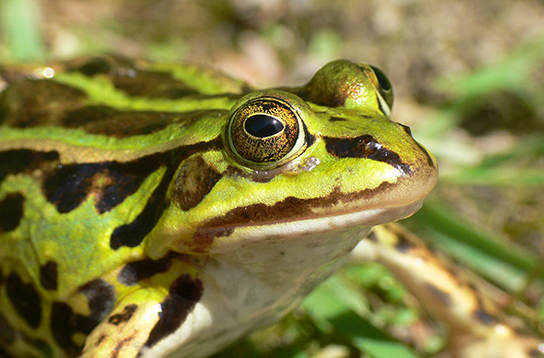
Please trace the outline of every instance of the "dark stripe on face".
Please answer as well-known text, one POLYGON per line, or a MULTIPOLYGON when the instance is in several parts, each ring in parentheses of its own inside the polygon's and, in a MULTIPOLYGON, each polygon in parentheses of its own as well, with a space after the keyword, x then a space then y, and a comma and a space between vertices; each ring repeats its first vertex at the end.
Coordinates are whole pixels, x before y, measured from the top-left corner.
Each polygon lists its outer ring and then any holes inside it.
POLYGON ((175 181, 175 191, 174 196, 179 206, 182 210, 187 211, 199 204, 203 199, 212 189, 215 184, 221 179, 222 175, 213 168, 208 165, 200 155, 186 159, 182 164, 175 181))
POLYGON ((233 232, 235 227, 248 225, 290 221, 302 217, 310 219, 319 217, 322 215, 314 213, 312 209, 319 208, 329 208, 344 202, 351 202, 364 196, 388 190, 391 186, 391 183, 384 182, 374 189, 369 189, 359 192, 344 194, 337 188, 325 198, 317 198, 303 199, 292 197, 287 197, 282 201, 270 206, 263 204, 255 204, 248 206, 236 208, 226 213, 224 216, 215 218, 207 222, 195 232, 193 240, 201 239, 208 247, 215 237, 224 236, 228 236, 233 232))
POLYGON ((136 304, 131 304, 124 307, 123 311, 119 314, 112 315, 108 320, 108 323, 117 326, 120 324, 127 322, 131 319, 133 315, 136 311, 138 307, 136 304))
POLYGON ((0 315, 0 342, 1 342, 7 345, 11 344, 15 342, 16 336, 16 332, 6 319, 1 313, 0 315))
POLYGON ((57 290, 58 281, 57 283, 58 276, 58 266, 56 262, 52 261, 48 261, 46 264, 40 267, 40 282, 43 288, 47 290, 57 290))
POLYGON ((59 213, 67 213, 75 209, 80 205, 90 196, 95 196, 97 213, 102 214, 111 210, 121 203, 130 195, 136 192, 146 178, 159 168, 161 163, 152 156, 126 163, 112 162, 77 164, 63 166, 47 175, 43 185, 43 189, 48 200, 55 205, 59 213))
POLYGON ((207 150, 217 150, 223 146, 220 137, 210 142, 202 142, 190 146, 178 148, 170 152, 160 154, 155 157, 157 161, 162 162, 166 165, 167 170, 160 182, 148 200, 146 205, 134 221, 130 223, 117 227, 112 234, 110 240, 110 248, 117 249, 123 246, 134 247, 138 246, 149 232, 153 229, 165 210, 170 204, 166 199, 166 193, 174 175, 182 161, 193 154, 200 151, 207 150))
POLYGON ((42 319, 42 313, 41 300, 39 295, 31 282, 27 284, 22 281, 19 275, 13 272, 8 275, 6 282, 6 289, 7 295, 18 314, 24 319, 29 326, 35 329, 39 327, 42 319))
POLYGON ((182 324, 188 315, 202 296, 203 292, 203 285, 201 281, 193 278, 187 274, 183 274, 171 284, 169 291, 169 295, 161 304, 161 310, 159 313, 159 320, 151 331, 145 345, 149 347, 153 346, 162 339, 176 331, 182 324))
POLYGON ((47 171, 58 163, 59 155, 57 151, 45 152, 40 152, 25 149, 21 150, 11 150, 0 152, 0 182, 4 180, 10 174, 14 175, 20 173, 30 173, 37 169, 47 171))
POLYGON ((411 174, 412 172, 410 166, 402 162, 398 154, 386 148, 371 136, 369 134, 354 138, 337 138, 325 137, 326 148, 329 153, 330 154, 340 158, 366 158, 386 163, 396 168, 406 174, 411 174))
POLYGON ((152 277, 157 274, 167 272, 171 266, 171 259, 169 258, 158 260, 147 259, 126 264, 121 270, 118 275, 118 281, 127 286, 135 285, 141 281, 152 277))
POLYGON ((90 313, 88 317, 74 312, 70 306, 62 302, 53 302, 51 313, 51 331, 56 342, 66 353, 70 357, 76 357, 80 355, 82 348, 72 340, 73 334, 79 332, 88 335, 111 311, 115 303, 115 292, 113 286, 101 279, 97 279, 81 287, 79 291, 87 297, 90 313))
POLYGON ((19 225, 20 221, 23 216, 23 212, 24 196, 19 193, 12 193, 5 196, 0 202, 0 233, 12 231, 16 229, 19 225))

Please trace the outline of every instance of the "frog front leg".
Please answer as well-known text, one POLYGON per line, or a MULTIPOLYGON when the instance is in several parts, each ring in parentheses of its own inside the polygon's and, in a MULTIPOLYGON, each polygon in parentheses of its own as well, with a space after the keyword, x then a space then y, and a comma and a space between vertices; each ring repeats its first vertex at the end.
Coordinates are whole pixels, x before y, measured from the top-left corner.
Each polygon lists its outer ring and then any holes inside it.
POLYGON ((415 236, 394 223, 375 228, 368 239, 363 240, 353 253, 354 259, 375 261, 387 267, 416 298, 430 315, 446 324, 450 329, 450 337, 448 345, 440 357, 446 358, 525 358, 544 357, 539 348, 543 341, 532 337, 519 334, 514 329, 498 319, 498 309, 483 293, 476 290, 463 276, 456 273, 453 267, 437 257, 415 236))
POLYGON ((114 310, 92 332, 87 338, 81 358, 131 358, 145 356, 145 352, 151 348, 163 338, 171 334, 180 328, 201 298, 203 291, 202 282, 188 274, 182 274, 170 284, 168 289, 162 288, 169 286, 147 287, 141 287, 129 293, 118 302, 114 310))
POLYGON ((153 327, 157 324, 161 310, 161 302, 165 300, 165 295, 153 290, 140 289, 131 293, 118 303, 113 312, 101 323, 96 327, 88 337, 81 358, 92 358, 107 357, 130 358, 135 357, 139 354, 141 349, 145 344, 153 327))

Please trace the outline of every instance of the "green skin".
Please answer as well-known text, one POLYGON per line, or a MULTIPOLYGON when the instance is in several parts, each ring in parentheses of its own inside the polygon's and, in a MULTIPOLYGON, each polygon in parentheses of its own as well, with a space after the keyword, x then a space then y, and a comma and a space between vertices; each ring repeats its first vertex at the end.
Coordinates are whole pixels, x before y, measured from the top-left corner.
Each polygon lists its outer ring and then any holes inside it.
POLYGON ((0 335, 0 346, 15 357, 74 357, 83 352, 83 357, 162 357, 177 351, 177 357, 209 355, 247 332, 288 312, 302 297, 337 268, 338 262, 367 234, 371 227, 404 218, 417 210, 436 183, 437 167, 434 158, 412 138, 407 128, 389 119, 393 97, 389 82, 378 69, 341 60, 326 65, 303 87, 253 91, 242 83, 196 66, 165 66, 101 57, 56 65, 53 79, 28 79, 22 69, 8 68, 5 72, 10 85, 0 94, 0 107, 6 110, 0 126, 0 211, 0 325, 12 334, 0 335), (251 121, 269 121, 271 115, 277 122, 289 118, 274 135, 252 135, 251 121))

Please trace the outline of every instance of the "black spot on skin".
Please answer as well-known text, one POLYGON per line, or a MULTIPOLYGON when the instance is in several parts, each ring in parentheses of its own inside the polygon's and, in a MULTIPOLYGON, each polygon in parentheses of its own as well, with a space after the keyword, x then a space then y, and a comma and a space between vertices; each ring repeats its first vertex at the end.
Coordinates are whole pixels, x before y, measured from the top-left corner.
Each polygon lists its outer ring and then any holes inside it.
POLYGON ((45 181, 43 186, 46 196, 50 202, 54 204, 60 213, 67 213, 75 209, 90 196, 95 196, 97 211, 102 214, 111 210, 122 202, 137 190, 145 179, 154 171, 158 169, 160 163, 149 156, 129 163, 109 162, 66 165, 51 173, 45 181))
POLYGON ((89 318, 79 314, 75 314, 70 306, 62 302, 53 302, 51 314, 51 330, 54 338, 59 347, 64 350, 69 357, 76 357, 80 355, 82 348, 83 347, 73 342, 72 337, 74 333, 79 332, 88 335, 99 322, 94 322, 89 318))
POLYGON ((446 292, 442 290, 431 284, 427 284, 426 286, 429 293, 434 297, 440 301, 443 305, 447 306, 451 306, 452 304, 452 299, 450 295, 446 292))
POLYGON ((61 213, 68 213, 76 208, 87 198, 89 190, 93 182, 93 176, 98 172, 100 172, 105 165, 103 162, 96 164, 71 165, 63 166, 57 171, 51 174, 45 181, 43 186, 47 199, 56 206, 57 210, 61 213))
POLYGON ((201 281, 193 278, 187 274, 183 274, 171 284, 169 291, 169 295, 161 304, 161 311, 159 314, 159 320, 151 331, 145 345, 149 347, 153 346, 162 339, 176 331, 185 320, 187 316, 193 309, 202 296, 203 292, 203 286, 201 281))
POLYGON ((6 289, 7 295, 18 314, 24 319, 29 326, 35 329, 39 327, 42 319, 42 313, 41 300, 39 295, 32 283, 24 283, 18 274, 11 272, 6 279, 6 289))
POLYGON ((222 176, 205 162, 201 155, 197 155, 186 160, 182 163, 175 182, 175 199, 182 210, 187 211, 199 204, 212 189, 222 176))
POLYGON ((4 277, 2 269, 0 267, 0 285, 1 287, 4 281, 4 277))
POLYGON ((53 166, 59 159, 59 153, 54 151, 48 152, 39 152, 23 149, 25 150, 12 150, 0 152, 0 182, 4 180, 8 175, 13 174, 13 175, 24 172, 27 173, 34 171, 36 169, 47 170, 53 166))
POLYGON ((124 323, 130 320, 137 309, 139 307, 135 304, 131 304, 126 306, 125 306, 123 310, 124 311, 119 314, 113 315, 108 319, 108 323, 117 326, 122 323, 124 323))
POLYGON ((117 227, 113 232, 110 238, 110 247, 115 250, 123 246, 134 247, 139 246, 147 234, 153 229, 165 210, 170 205, 169 201, 165 198, 167 190, 178 167, 183 160, 195 153, 204 150, 212 150, 222 148, 222 142, 219 137, 209 142, 202 142, 189 146, 178 148, 170 152, 160 153, 153 156, 154 160, 161 161, 166 165, 167 169, 160 182, 151 195, 144 208, 136 218, 135 220, 130 223, 117 227))
POLYGON ((342 117, 337 117, 331 116, 333 117, 329 117, 329 121, 332 122, 343 122, 347 121, 347 119, 342 117))
POLYGON ((123 246, 134 247, 139 246, 147 234, 153 229, 163 213, 168 206, 165 197, 168 187, 175 171, 170 168, 164 176, 148 200, 146 205, 133 222, 115 228, 110 238, 110 247, 115 250, 123 246))
POLYGON ((0 202, 0 233, 5 232, 13 231, 18 227, 21 220, 23 216, 23 206, 25 198, 22 194, 18 193, 12 193, 5 196, 0 202))
POLYGON ((169 259, 154 260, 148 259, 144 259, 146 260, 137 261, 126 264, 121 270, 118 275, 119 282, 125 285, 130 286, 134 285, 143 280, 150 278, 155 275, 161 273, 167 272, 171 265, 171 260, 169 259))
POLYGON ((397 153, 393 152, 386 148, 371 136, 367 135, 354 138, 335 138, 325 137, 326 148, 329 153, 330 154, 340 158, 366 158, 386 163, 398 169, 407 175, 412 173, 410 166, 402 162, 397 153))
POLYGON ((15 342, 16 336, 15 330, 13 328, 2 314, 0 314, 0 341, 7 345, 11 344, 11 343, 15 342))
POLYGON ((58 276, 58 266, 56 262, 52 261, 48 261, 46 264, 40 267, 40 282, 43 288, 47 290, 57 290, 58 281, 57 283, 58 276))
POLYGON ((115 292, 113 286, 101 279, 97 279, 81 287, 79 291, 87 297, 90 313, 87 317, 73 312, 72 308, 65 303, 61 302, 53 302, 52 306, 50 327, 54 338, 57 343, 66 353, 69 357, 77 357, 81 354, 82 347, 72 340, 74 333, 79 332, 88 335, 111 311, 115 302, 115 292))
POLYGON ((114 307, 116 296, 114 287, 110 284, 102 279, 96 279, 80 287, 79 291, 87 297, 89 308, 91 312, 90 314, 90 318, 98 322, 102 321, 111 311, 114 307))
POLYGON ((492 325, 498 323, 498 320, 494 317, 482 309, 478 309, 473 312, 473 314, 474 318, 480 322, 486 325, 492 325))

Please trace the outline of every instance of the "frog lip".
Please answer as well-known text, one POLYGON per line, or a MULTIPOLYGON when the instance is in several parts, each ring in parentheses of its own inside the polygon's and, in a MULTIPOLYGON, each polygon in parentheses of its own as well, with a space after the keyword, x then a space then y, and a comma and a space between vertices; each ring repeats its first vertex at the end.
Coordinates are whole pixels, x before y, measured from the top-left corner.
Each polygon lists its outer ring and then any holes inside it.
POLYGON ((381 206, 359 210, 345 211, 332 215, 315 216, 279 222, 267 221, 231 227, 232 231, 231 234, 243 239, 256 240, 261 240, 265 237, 272 238, 290 239, 295 237, 328 232, 333 232, 350 228, 360 228, 369 227, 403 219, 408 217, 415 213, 422 205, 425 199, 421 199, 406 204, 387 207, 381 206))
POLYGON ((367 234, 369 229, 373 226, 405 218, 416 212, 421 206, 425 200, 421 199, 408 204, 391 207, 376 207, 363 210, 339 213, 334 215, 306 218, 281 222, 256 223, 249 225, 231 227, 226 237, 216 237, 211 245, 206 251, 209 253, 218 254, 236 251, 243 247, 259 243, 270 242, 278 243, 315 236, 317 241, 326 238, 330 240, 343 240, 345 232, 351 232, 350 237, 354 237, 358 240, 362 240, 367 234))

